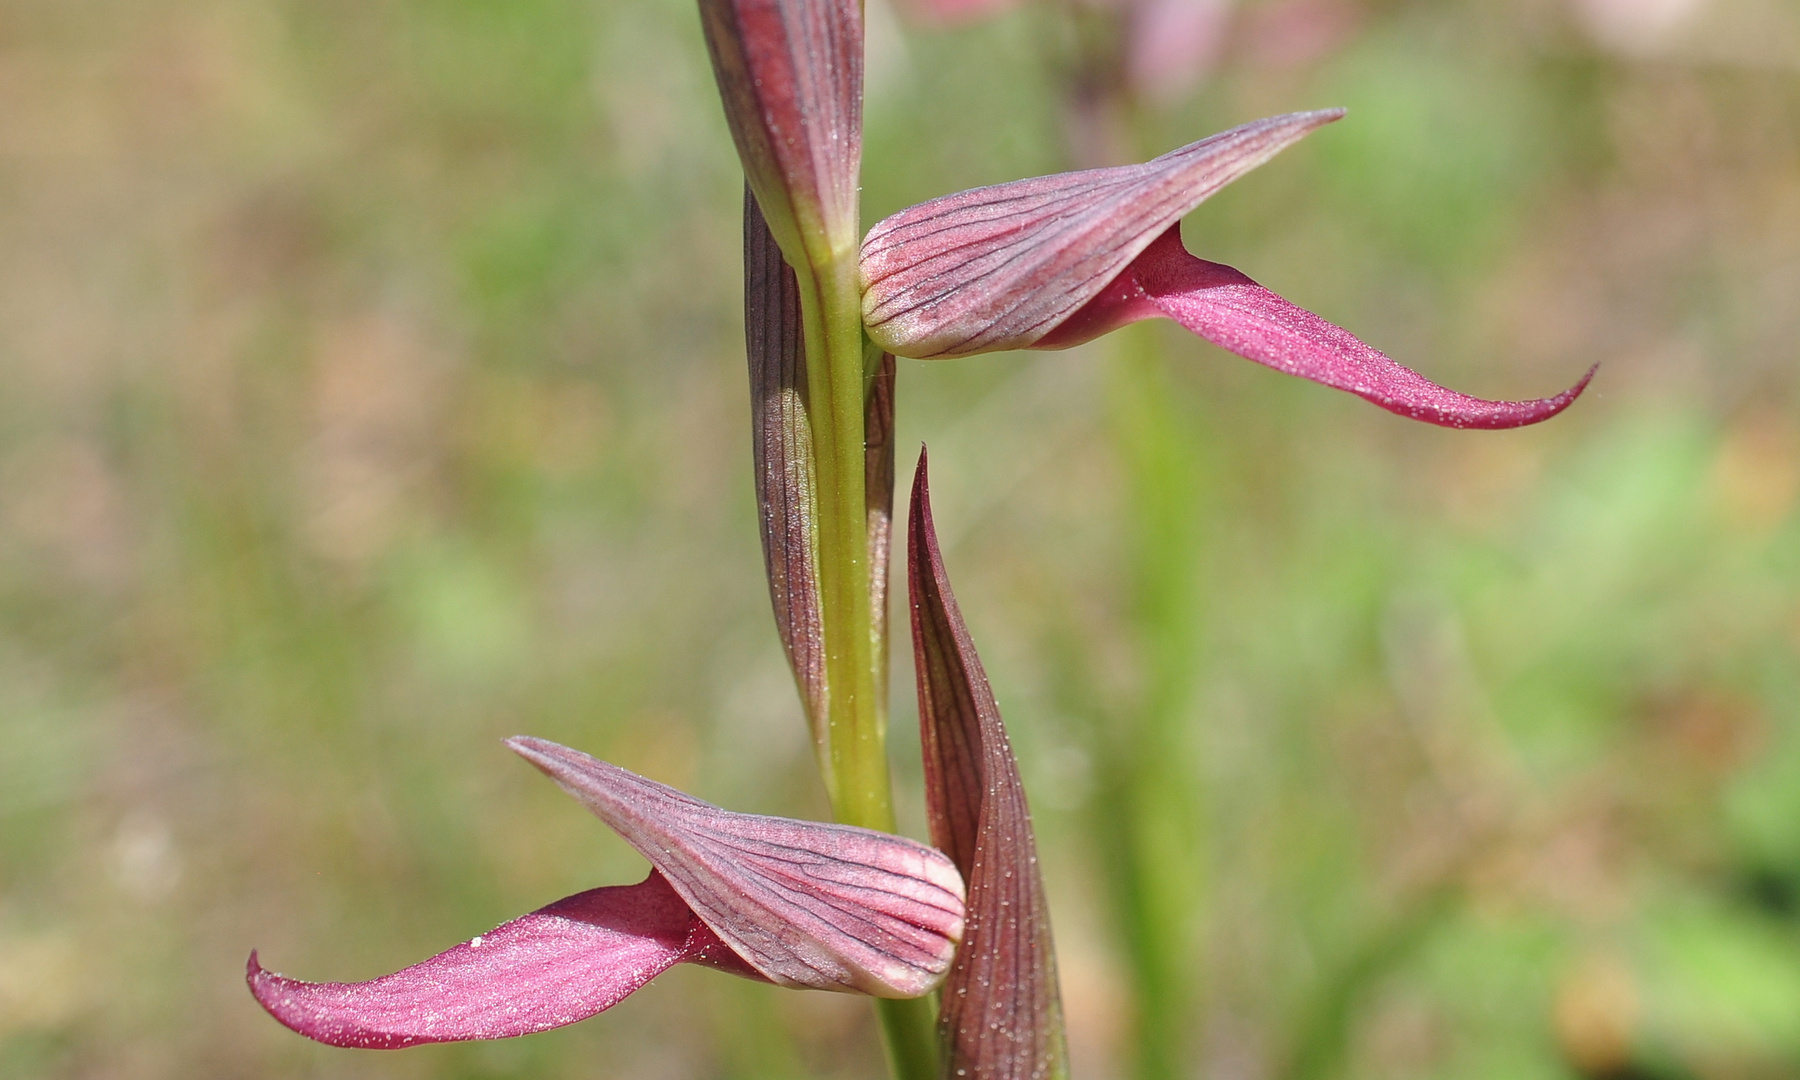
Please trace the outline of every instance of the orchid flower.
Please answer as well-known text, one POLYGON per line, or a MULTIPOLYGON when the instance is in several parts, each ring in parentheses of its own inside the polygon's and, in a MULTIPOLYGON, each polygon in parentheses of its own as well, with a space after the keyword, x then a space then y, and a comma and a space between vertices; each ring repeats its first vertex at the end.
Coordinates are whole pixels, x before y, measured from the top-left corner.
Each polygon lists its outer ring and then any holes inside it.
POLYGON ((1178 221, 1217 191, 1318 127, 1343 117, 1342 109, 1287 114, 1248 123, 1136 165, 1071 172, 964 191, 912 206, 876 224, 864 239, 860 263, 864 323, 871 340, 897 355, 931 360, 1013 349, 1062 349, 1139 320, 1166 317, 1221 347, 1269 367, 1356 394, 1397 414, 1452 428, 1510 428, 1545 420, 1566 408, 1582 392, 1594 371, 1555 397, 1526 401, 1486 401, 1440 387, 1309 311, 1299 308, 1230 267, 1196 258, 1181 243, 1178 221))
POLYGON ((613 828, 653 864, 649 877, 637 885, 598 888, 567 897, 400 972, 361 983, 306 983, 266 971, 252 952, 247 977, 252 994, 277 1020, 304 1036, 336 1046, 387 1049, 434 1042, 511 1037, 563 1026, 606 1010, 676 963, 695 963, 778 985, 900 998, 924 996, 945 977, 964 931, 964 890, 960 873, 946 855, 908 839, 861 828, 729 812, 574 750, 540 739, 517 737, 507 743, 613 828))

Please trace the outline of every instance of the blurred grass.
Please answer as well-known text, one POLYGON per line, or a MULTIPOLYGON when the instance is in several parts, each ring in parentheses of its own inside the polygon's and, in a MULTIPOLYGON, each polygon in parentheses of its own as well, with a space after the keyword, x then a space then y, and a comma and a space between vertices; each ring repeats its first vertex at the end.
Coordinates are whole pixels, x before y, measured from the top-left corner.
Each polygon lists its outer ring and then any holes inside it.
MULTIPOLYGON (((569 742, 733 807, 823 816, 823 803, 766 609, 751 508, 737 297, 738 179, 688 2, 11 0, 0 4, 0 913, 0 1075, 28 1077, 349 1076, 872 1076, 880 1064, 866 1005, 677 971, 601 1019, 523 1041, 378 1054, 316 1048, 268 1022, 237 982, 248 948, 301 977, 358 978, 394 968, 562 894, 639 874, 637 857, 497 744, 519 730, 569 742)), ((1800 24, 1790 6, 1746 0, 1699 2, 1676 32, 1652 32, 1653 3, 1286 3, 1247 5, 1209 82, 1144 135, 1166 147, 1259 114, 1344 103, 1352 114, 1198 211, 1188 240, 1453 386, 1494 397, 1545 394, 1603 360, 1594 390, 1551 425, 1500 435, 1432 431, 1236 361, 1159 326, 1161 412, 1192 427, 1177 468, 1204 513, 1186 566, 1204 608, 1187 672, 1135 643, 1142 596, 1109 349, 902 367, 902 443, 930 439, 951 570, 1012 726, 1041 822, 1078 1074, 1100 1080, 1129 1060, 1123 931, 1108 920, 1107 758, 1160 677, 1190 679, 1170 721, 1190 733, 1195 821, 1171 823, 1205 838, 1191 1075, 1765 1077, 1800 1075, 1800 365, 1800 24), (1303 49, 1278 35, 1298 14, 1337 30, 1303 49)), ((868 219, 942 191, 1061 167, 1056 12, 1039 7, 943 35, 911 31, 874 8, 866 188, 868 219)), ((899 703, 896 766, 917 829, 917 766, 899 703)))

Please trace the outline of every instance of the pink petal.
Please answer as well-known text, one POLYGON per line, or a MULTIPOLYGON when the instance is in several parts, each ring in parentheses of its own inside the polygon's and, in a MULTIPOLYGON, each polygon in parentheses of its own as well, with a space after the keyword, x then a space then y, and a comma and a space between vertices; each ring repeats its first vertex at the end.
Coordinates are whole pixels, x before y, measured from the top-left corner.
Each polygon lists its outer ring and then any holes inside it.
POLYGON ((777 984, 903 998, 921 996, 935 987, 947 972, 964 928, 963 882, 955 866, 942 853, 905 838, 851 826, 735 813, 719 808, 585 754, 542 739, 515 736, 508 745, 555 780, 649 859, 712 931, 764 977, 777 984))
POLYGON ((1192 91, 1214 70, 1224 46, 1235 0, 1140 0, 1131 6, 1125 62, 1130 85, 1136 92, 1160 103, 1171 103, 1192 91))
POLYGON ((362 983, 307 983, 262 970, 254 951, 248 961, 247 981, 254 996, 277 1020, 302 1035, 334 1046, 389 1049, 425 1043, 517 1036, 567 1025, 611 1007, 678 961, 715 961, 722 946, 660 874, 653 872, 642 884, 594 889, 565 898, 402 971, 362 983))
POLYGON ((1468 396, 1433 383, 1323 319, 1289 302, 1230 267, 1198 259, 1184 249, 1177 225, 1164 232, 1106 291, 1037 344, 1041 348, 1067 348, 1131 321, 1164 315, 1220 347, 1283 372, 1350 392, 1397 414, 1446 427, 1504 429, 1540 422, 1558 414, 1580 395, 1595 372, 1593 367, 1571 388, 1553 397, 1526 401, 1491 401, 1468 396))
POLYGON ((898 356, 938 359, 1033 346, 1105 289, 1157 236, 1227 184, 1265 162, 1309 132, 1344 115, 1340 108, 1265 118, 1219 133, 1141 164, 1057 174, 955 193, 912 206, 876 224, 864 238, 859 264, 865 327, 872 341, 898 356))

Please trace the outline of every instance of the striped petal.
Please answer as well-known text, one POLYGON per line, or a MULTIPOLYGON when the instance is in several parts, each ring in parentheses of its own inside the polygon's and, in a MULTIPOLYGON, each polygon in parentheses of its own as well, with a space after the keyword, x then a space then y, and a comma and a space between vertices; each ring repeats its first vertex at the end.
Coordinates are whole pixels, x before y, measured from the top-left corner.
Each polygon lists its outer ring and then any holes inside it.
POLYGON ((964 930, 963 884, 955 866, 942 853, 904 838, 856 827, 728 812, 583 753, 544 740, 517 736, 507 744, 550 776, 648 858, 707 926, 757 972, 776 984, 904 998, 921 996, 937 986, 948 969, 964 930))
POLYGON ((908 544, 909 584, 928 815, 934 842, 951 854, 968 881, 968 925, 966 938, 944 987, 939 1024, 945 1047, 945 1076, 1005 1080, 1057 1080, 1068 1076, 1068 1059, 1049 914, 1025 792, 994 697, 950 587, 932 521, 925 457, 922 453, 914 482, 908 544))
POLYGON ((796 267, 816 263, 854 247, 858 227, 858 181, 862 140, 862 12, 859 0, 699 0, 701 21, 727 120, 748 181, 784 254, 796 267))
POLYGON ((1342 116, 1343 109, 1288 114, 1252 122, 1181 148, 1143 164, 1059 174, 970 190, 915 205, 878 223, 864 238, 860 263, 864 321, 872 341, 897 355, 927 360, 1030 347, 1106 288, 1158 235, 1227 184, 1265 162, 1309 132, 1342 116))

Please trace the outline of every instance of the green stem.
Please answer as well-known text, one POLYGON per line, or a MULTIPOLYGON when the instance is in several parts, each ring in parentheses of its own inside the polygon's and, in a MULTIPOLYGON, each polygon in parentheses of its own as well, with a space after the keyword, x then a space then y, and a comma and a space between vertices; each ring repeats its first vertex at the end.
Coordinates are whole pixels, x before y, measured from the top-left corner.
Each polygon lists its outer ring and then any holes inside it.
POLYGON ((1141 1080, 1167 1080, 1187 1074, 1198 994, 1199 929, 1204 907, 1203 826, 1189 730, 1202 622, 1197 572, 1203 537, 1196 452, 1175 415, 1154 325, 1142 324, 1119 331, 1111 398, 1116 443, 1129 477, 1127 501, 1135 572, 1133 619, 1146 682, 1136 713, 1114 741, 1107 772, 1116 833, 1115 883, 1125 930, 1136 1006, 1135 1075, 1141 1080))
POLYGON ((939 1046, 936 1030, 937 1003, 934 995, 926 998, 903 1000, 880 1000, 876 1002, 878 1015, 882 1025, 890 1072, 898 1080, 938 1080, 938 1062, 939 1046))
POLYGON ((871 610, 864 449, 864 351, 854 251, 814 267, 810 279, 801 283, 816 466, 821 603, 828 689, 827 727, 830 749, 827 782, 838 821, 888 832, 895 828, 878 685, 875 619, 886 615, 871 610))
MULTIPOLYGON (((896 830, 885 741, 885 706, 880 693, 886 685, 885 611, 875 611, 871 601, 865 415, 868 374, 856 271, 855 247, 825 260, 816 260, 801 285, 816 468, 820 589, 828 691, 829 766, 826 779, 835 817, 841 822, 889 832, 896 830)), ((937 1054, 934 1005, 930 999, 876 1002, 892 1072, 896 1080, 936 1080, 937 1054)))

